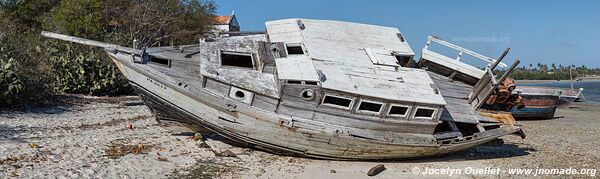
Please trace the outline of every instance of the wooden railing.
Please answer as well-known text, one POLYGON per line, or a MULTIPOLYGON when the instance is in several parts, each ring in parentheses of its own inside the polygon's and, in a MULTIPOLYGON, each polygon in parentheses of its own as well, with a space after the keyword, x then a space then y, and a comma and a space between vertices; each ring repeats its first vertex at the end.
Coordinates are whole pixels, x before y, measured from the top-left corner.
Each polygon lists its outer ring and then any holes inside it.
MULTIPOLYGON (((480 54, 464 48, 440 39, 440 38, 432 36, 428 36, 428 40, 424 48, 424 49, 428 49, 428 48, 432 42, 434 42, 458 51, 459 52, 456 58, 455 59, 459 62, 463 54, 466 54, 474 57, 488 63, 488 69, 490 66, 490 64, 492 64, 498 61, 500 61, 480 54)), ((503 63, 499 63, 495 65, 505 68, 507 67, 507 65, 503 63)))

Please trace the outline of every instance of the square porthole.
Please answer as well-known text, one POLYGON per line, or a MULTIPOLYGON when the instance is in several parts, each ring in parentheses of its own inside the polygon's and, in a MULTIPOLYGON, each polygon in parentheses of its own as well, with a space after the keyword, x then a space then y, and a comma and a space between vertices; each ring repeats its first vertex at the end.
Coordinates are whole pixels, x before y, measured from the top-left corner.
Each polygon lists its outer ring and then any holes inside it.
POLYGON ((397 117, 406 117, 408 114, 411 108, 410 106, 404 105, 392 104, 389 109, 387 114, 388 116, 397 117))
POLYGON ((363 100, 361 100, 358 106, 357 112, 362 113, 370 114, 374 114, 379 115, 383 107, 383 103, 371 101, 363 100))
POLYGON ((222 51, 221 50, 220 55, 220 62, 221 66, 228 66, 233 67, 248 68, 253 69, 255 68, 255 64, 254 59, 251 53, 228 52, 222 51))
POLYGON ((288 55, 300 55, 304 54, 304 51, 301 44, 286 44, 286 50, 288 55))
POLYGON ((417 107, 416 112, 415 110, 414 118, 419 119, 433 119, 435 117, 436 113, 437 110, 433 108, 423 107, 417 107))
POLYGON ((343 109, 349 110, 351 107, 354 101, 353 99, 339 96, 337 96, 326 94, 323 99, 322 103, 320 104, 327 106, 343 109))

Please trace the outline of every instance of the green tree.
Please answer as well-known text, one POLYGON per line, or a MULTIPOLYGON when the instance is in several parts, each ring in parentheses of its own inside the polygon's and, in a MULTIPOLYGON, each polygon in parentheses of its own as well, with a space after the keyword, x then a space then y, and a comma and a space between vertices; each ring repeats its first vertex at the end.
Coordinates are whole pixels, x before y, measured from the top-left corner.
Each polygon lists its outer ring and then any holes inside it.
POLYGON ((108 23, 106 19, 103 11, 105 7, 103 0, 62 0, 59 6, 52 9, 51 14, 52 21, 48 23, 61 33, 82 37, 94 39, 103 39, 105 32, 105 27, 108 23))

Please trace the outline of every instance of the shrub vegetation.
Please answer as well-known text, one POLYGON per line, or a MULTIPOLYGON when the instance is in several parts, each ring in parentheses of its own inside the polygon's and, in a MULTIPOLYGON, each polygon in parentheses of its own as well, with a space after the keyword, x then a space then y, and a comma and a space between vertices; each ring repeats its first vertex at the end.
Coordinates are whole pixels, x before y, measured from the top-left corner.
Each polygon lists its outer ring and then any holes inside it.
POLYGON ((40 31, 49 31, 131 47, 135 38, 138 43, 136 47, 153 46, 160 43, 176 45, 196 43, 197 39, 211 30, 209 25, 215 11, 214 2, 199 0, 40 0, 31 1, 22 0, 0 0, 0 108, 16 108, 50 99, 56 94, 71 93, 91 95, 115 95, 132 94, 131 89, 116 67, 108 59, 102 49, 94 48, 45 38, 40 35, 40 31))

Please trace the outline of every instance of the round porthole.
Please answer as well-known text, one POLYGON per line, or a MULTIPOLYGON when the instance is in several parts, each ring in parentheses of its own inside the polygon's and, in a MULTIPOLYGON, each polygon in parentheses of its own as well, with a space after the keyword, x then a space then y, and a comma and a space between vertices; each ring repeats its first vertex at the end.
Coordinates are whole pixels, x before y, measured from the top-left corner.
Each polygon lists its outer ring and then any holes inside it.
POLYGON ((246 96, 244 92, 240 91, 236 91, 235 94, 236 97, 240 99, 245 99, 246 96))
POLYGON ((301 97, 306 100, 313 100, 315 97, 315 92, 311 89, 306 89, 301 92, 301 97))

